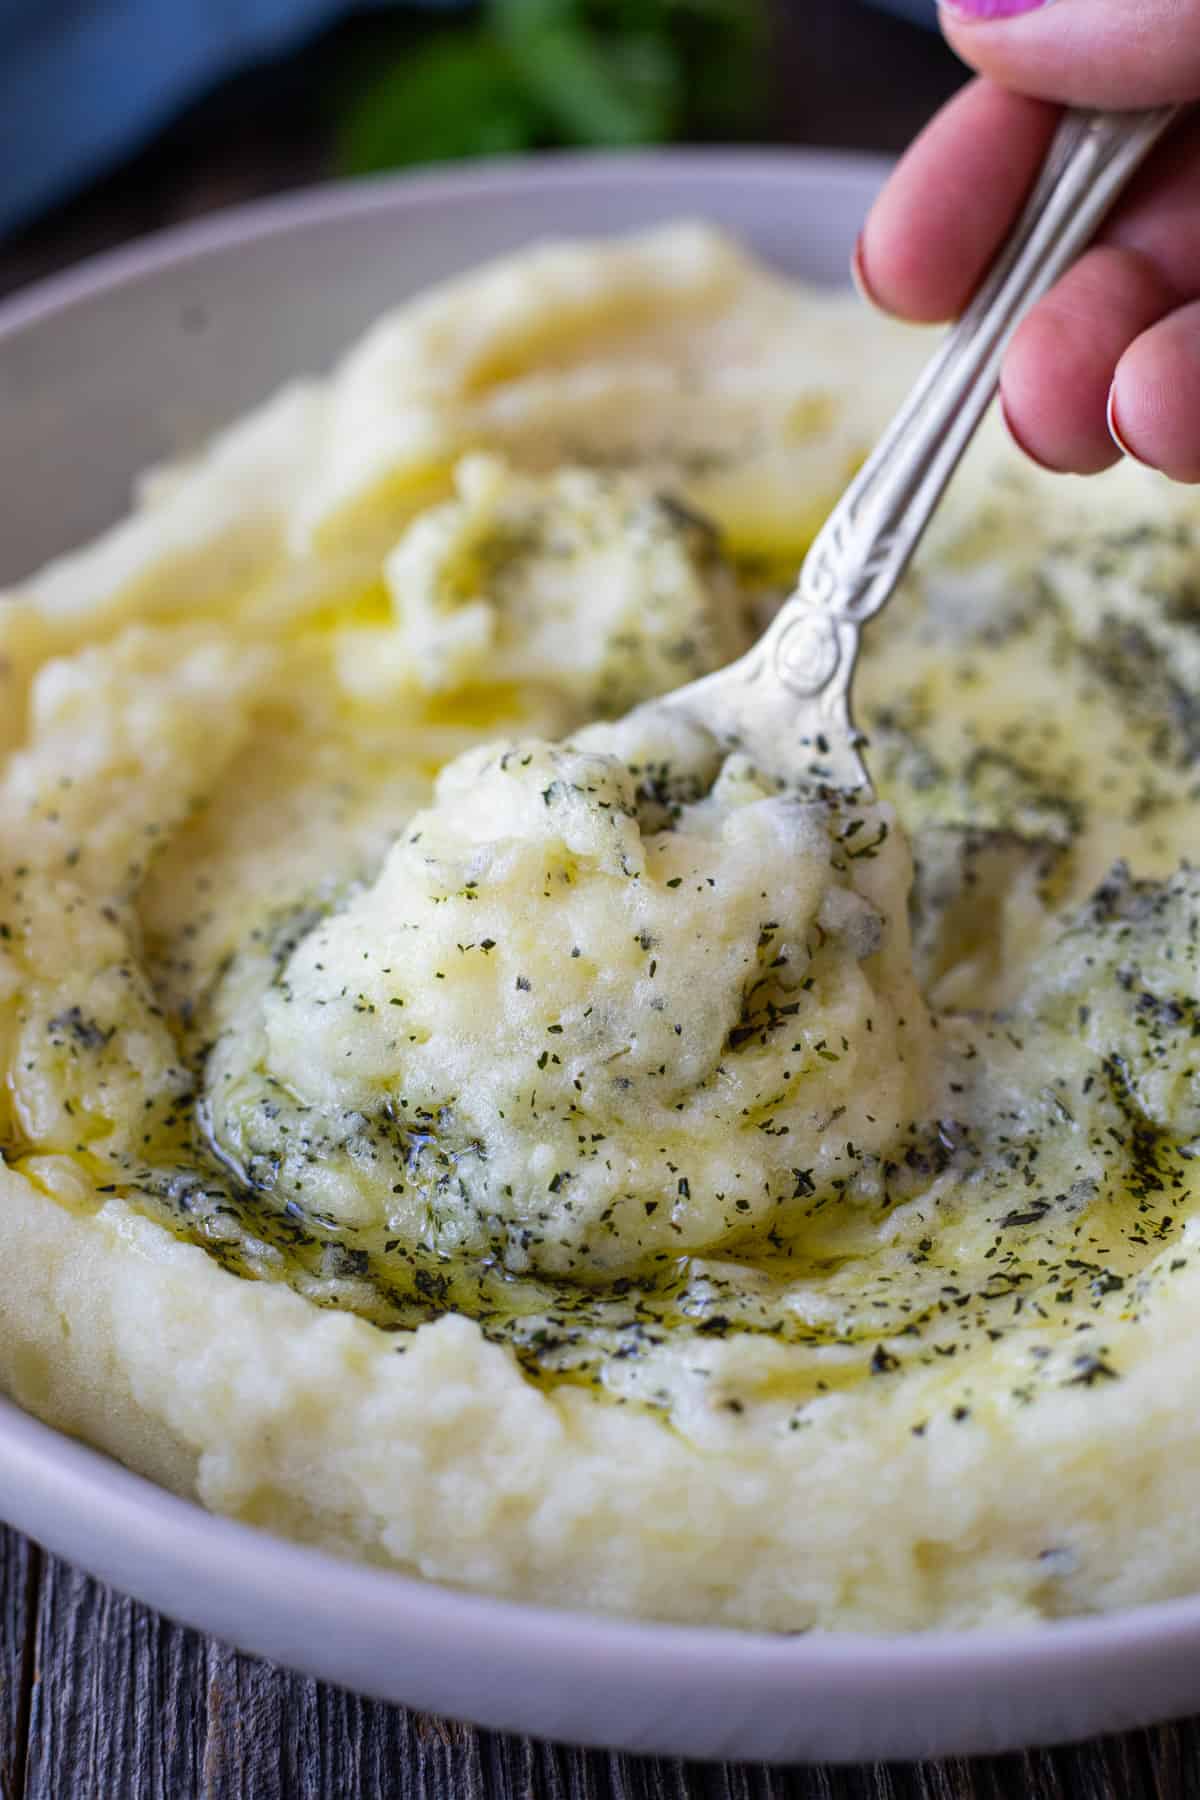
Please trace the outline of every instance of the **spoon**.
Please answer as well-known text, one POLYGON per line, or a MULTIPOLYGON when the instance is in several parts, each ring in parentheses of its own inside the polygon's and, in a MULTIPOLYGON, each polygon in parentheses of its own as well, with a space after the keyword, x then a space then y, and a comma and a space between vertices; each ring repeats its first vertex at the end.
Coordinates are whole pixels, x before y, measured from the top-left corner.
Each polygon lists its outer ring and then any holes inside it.
POLYGON ((1030 199, 979 290, 825 523, 806 556, 796 588, 757 643, 738 661, 651 704, 679 709, 729 747, 742 750, 766 773, 795 784, 870 794, 870 781, 861 751, 865 740, 852 724, 851 689, 862 625, 885 605, 906 569, 942 494, 997 389, 1005 349, 1023 317, 1085 249, 1121 190, 1182 109, 1165 107, 1143 112, 1067 111, 1057 131, 1030 199))

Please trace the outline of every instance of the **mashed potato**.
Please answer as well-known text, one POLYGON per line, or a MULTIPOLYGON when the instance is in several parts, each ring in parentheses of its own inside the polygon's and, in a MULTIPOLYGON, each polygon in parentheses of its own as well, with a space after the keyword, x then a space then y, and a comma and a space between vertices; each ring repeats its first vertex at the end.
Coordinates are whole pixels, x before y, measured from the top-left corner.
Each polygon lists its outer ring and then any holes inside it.
POLYGON ((327 382, 297 384, 185 465, 146 478, 130 520, 4 598, 0 634, 0 1381, 23 1405, 213 1508, 324 1546, 476 1590, 621 1613, 783 1630, 979 1625, 1111 1608, 1200 1587, 1200 1528, 1184 1497, 1200 1473, 1200 1228, 1194 1150, 1200 1127, 1200 879, 1187 861, 1197 822, 1200 506, 1131 465, 1088 485, 1044 478, 985 432, 894 606, 873 626, 858 684, 879 802, 790 788, 647 701, 739 654, 782 593, 813 529, 910 379, 924 347, 844 301, 794 291, 708 229, 683 225, 608 244, 548 246, 456 282, 384 319, 327 382))
POLYGON ((594 1279, 649 1272, 662 1261, 797 1228, 813 1192, 854 1188, 932 1102, 926 1014, 912 979, 905 924, 909 859, 882 813, 783 795, 684 722, 649 712, 556 745, 530 740, 468 753, 441 773, 433 806, 410 821, 372 883, 306 934, 249 1013, 238 1008, 208 1064, 213 1138, 228 1160, 271 1171, 261 1183, 277 1201, 449 1255, 493 1256, 506 1267, 594 1279))

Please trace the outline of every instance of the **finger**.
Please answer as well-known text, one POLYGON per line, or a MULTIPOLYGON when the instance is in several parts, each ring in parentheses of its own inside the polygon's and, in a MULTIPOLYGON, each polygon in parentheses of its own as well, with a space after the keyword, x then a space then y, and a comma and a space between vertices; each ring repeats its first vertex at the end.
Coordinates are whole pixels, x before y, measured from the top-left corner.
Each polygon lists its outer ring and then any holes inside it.
POLYGON ((995 0, 943 0, 941 16, 946 39, 964 60, 998 84, 1032 96, 1075 105, 1131 108, 1193 98, 1200 89, 1200 9, 1190 0, 1057 0, 1052 5, 1039 0, 1028 10, 1016 11, 1012 0, 1003 7, 995 0))
POLYGON ((942 109, 901 160, 869 214, 856 252, 856 273, 869 298, 886 311, 920 322, 939 322, 955 316, 965 304, 1006 233, 1035 178, 1058 116, 1053 109, 978 81, 972 83, 942 109))
POLYGON ((1118 246, 1097 246, 1078 262, 1020 326, 1006 357, 1001 389, 1005 417, 1016 440, 1036 461, 1053 470, 1083 474, 1097 473, 1117 460, 1117 449, 1108 425, 1108 395, 1126 347, 1177 305, 1178 293, 1144 257, 1118 246))
POLYGON ((1200 292, 1200 121, 1188 121, 1161 146, 1135 180, 1103 233, 1104 240, 1136 252, 1152 263, 1181 299, 1200 292))
POLYGON ((1117 367, 1111 393, 1110 420, 1114 436, 1129 454, 1180 482, 1200 483, 1200 302, 1191 302, 1143 332, 1126 351, 1117 367))
POLYGON ((1003 390, 1006 413, 1014 437, 1037 459, 1051 467, 1089 473, 1113 461, 1107 399, 1118 361, 1135 338, 1200 290, 1200 212, 1194 199, 1200 188, 1200 123, 1188 125, 1165 144, 1139 178, 1104 231, 1102 242, 1121 255, 1104 259, 1094 250, 1039 307, 1014 341, 1005 370, 1003 390))

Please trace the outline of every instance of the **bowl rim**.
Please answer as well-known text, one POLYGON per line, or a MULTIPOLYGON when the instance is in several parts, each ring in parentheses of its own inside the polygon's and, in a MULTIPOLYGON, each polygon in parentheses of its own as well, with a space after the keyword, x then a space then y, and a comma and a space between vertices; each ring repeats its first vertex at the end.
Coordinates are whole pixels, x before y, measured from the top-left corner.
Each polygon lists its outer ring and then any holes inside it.
MULTIPOLYGON (((42 1422, 0 1394, 0 1505, 6 1518, 13 1510, 9 1492, 19 1483, 24 1496, 16 1511, 35 1521, 43 1498, 61 1509, 64 1484, 76 1484, 89 1517, 156 1559, 178 1561, 186 1543, 191 1576, 203 1575, 216 1586, 273 1599, 282 1580, 305 1611, 319 1617, 331 1604, 380 1629, 402 1622, 406 1632, 487 1645, 510 1660, 551 1633, 563 1647, 624 1660, 671 1656, 704 1666, 716 1658, 728 1674, 731 1657, 741 1675, 797 1677, 849 1673, 856 1683, 962 1670, 970 1687, 982 1676, 1010 1669, 1017 1655, 1028 1675, 1031 1663, 1072 1660, 1083 1675, 1090 1660, 1130 1651, 1152 1636, 1156 1648, 1193 1646, 1200 1631, 1200 1594, 1102 1614, 968 1630, 878 1633, 808 1631, 774 1633, 716 1625, 690 1625, 548 1606, 467 1590, 280 1537, 272 1531, 217 1514, 125 1467, 110 1456, 42 1422)), ((36 1523, 18 1521, 18 1528, 37 1537, 36 1523)))
POLYGON ((516 186, 525 194, 606 187, 619 168, 623 183, 652 185, 665 179, 704 176, 785 185, 794 180, 799 164, 833 187, 859 188, 864 180, 880 182, 896 160, 882 153, 798 146, 775 149, 730 144, 665 150, 597 151, 562 150, 489 159, 485 162, 314 183, 158 228, 17 287, 0 299, 0 339, 39 322, 44 316, 92 300, 126 283, 203 257, 342 219, 420 210, 508 193, 516 186))
MULTIPOLYGON (((381 1636, 398 1629, 451 1650, 467 1636, 476 1650, 533 1666, 544 1661, 547 1638, 581 1667, 613 1659, 650 1677, 667 1656, 700 1678, 730 1680, 747 1693, 850 1694, 884 1683, 891 1700, 928 1689, 931 1677, 952 1694, 968 1696, 980 1680, 1011 1672, 1018 1659, 1025 1681, 1070 1659, 1079 1678, 1138 1656, 1200 1650, 1200 1593, 1099 1614, 967 1629, 872 1633, 840 1632, 769 1633, 719 1625, 687 1625, 546 1606, 474 1592, 306 1545, 204 1509, 40 1420, 0 1394, 0 1518, 70 1559, 76 1535, 41 1526, 67 1512, 144 1556, 148 1569, 186 1564, 212 1593, 235 1592, 275 1605, 281 1583, 311 1619, 350 1612, 381 1636)), ((497 159, 484 166, 323 183, 167 227, 19 288, 0 302, 0 344, 46 319, 161 271, 347 217, 410 211, 505 193, 587 189, 611 184, 615 168, 626 183, 701 176, 787 185, 800 167, 834 187, 881 181, 892 159, 870 153, 797 147, 779 150, 734 147, 610 153, 570 152, 497 159)), ((122 1572, 117 1585, 137 1594, 137 1584, 122 1572)))

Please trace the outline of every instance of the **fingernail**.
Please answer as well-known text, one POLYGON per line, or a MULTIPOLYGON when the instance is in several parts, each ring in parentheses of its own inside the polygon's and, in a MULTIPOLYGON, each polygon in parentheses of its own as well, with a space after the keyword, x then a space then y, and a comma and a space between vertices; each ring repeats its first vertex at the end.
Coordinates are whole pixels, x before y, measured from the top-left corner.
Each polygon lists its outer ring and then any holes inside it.
POLYGON ((1143 460, 1131 447, 1124 436, 1117 416, 1116 387, 1115 382, 1110 386, 1106 409, 1107 426, 1114 443, 1123 456, 1142 466, 1148 466, 1143 460))
POLYGON ((863 234, 860 233, 855 243, 850 264, 850 271, 853 284, 861 299, 873 308, 878 306, 865 271, 863 248, 863 234))
POLYGON ((1053 0, 940 0, 942 10, 953 16, 973 21, 1003 20, 1041 9, 1050 4, 1053 0))

